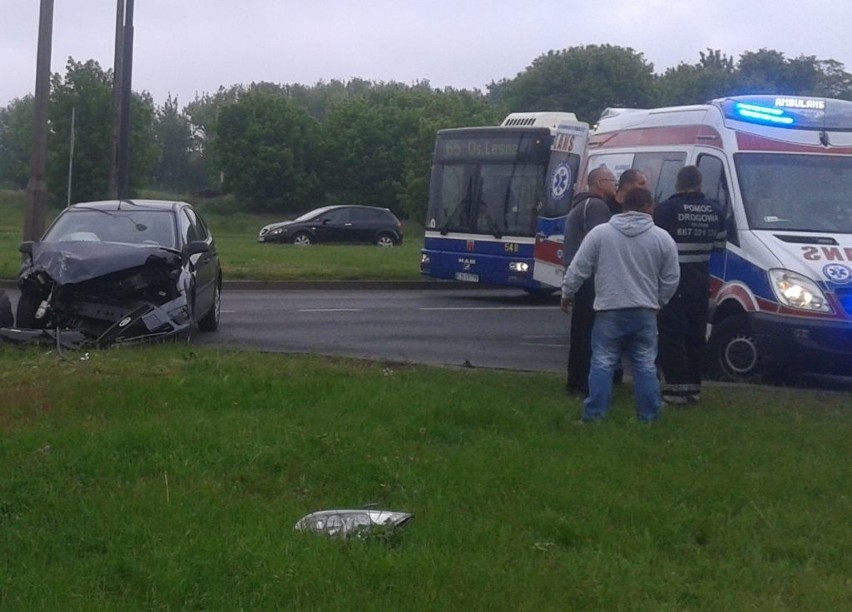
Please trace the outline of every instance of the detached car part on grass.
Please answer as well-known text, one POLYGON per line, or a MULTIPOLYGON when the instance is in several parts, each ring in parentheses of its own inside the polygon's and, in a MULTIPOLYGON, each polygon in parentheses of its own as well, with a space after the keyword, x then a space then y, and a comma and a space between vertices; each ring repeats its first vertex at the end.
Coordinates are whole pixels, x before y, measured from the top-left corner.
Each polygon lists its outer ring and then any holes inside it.
POLYGON ((377 528, 392 529, 404 526, 412 520, 413 515, 408 513, 395 511, 371 509, 337 509, 317 511, 307 515, 298 521, 295 526, 296 530, 334 537, 345 538, 353 536, 363 535, 377 528))
MULTIPOLYGON (((180 223, 178 216, 189 204, 146 201, 139 203, 123 201, 77 205, 63 212, 49 229, 43 242, 24 242, 18 249, 26 256, 17 280, 20 291, 15 326, 0 330, 0 338, 12 342, 52 342, 63 348, 96 348, 176 337, 189 333, 195 324, 202 331, 215 331, 219 322, 221 275, 212 239, 188 241, 173 238, 180 223), (156 214, 167 214, 162 240, 182 247, 165 246, 147 238, 150 228, 141 222, 129 231, 138 232, 138 241, 101 241, 96 230, 109 231, 109 223, 126 224, 128 213, 138 217, 156 214), (90 216, 79 215, 64 225, 86 223, 96 226, 66 234, 61 231, 63 215, 75 215, 78 211, 90 216), (205 300, 199 302, 201 280, 206 280, 205 300)), ((159 223, 164 219, 151 217, 159 223)))

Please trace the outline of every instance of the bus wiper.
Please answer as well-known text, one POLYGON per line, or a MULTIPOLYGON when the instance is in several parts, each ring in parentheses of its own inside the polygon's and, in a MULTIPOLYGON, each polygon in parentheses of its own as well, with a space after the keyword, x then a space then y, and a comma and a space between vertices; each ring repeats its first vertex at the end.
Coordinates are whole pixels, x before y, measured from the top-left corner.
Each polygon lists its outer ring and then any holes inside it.
POLYGON ((446 222, 442 227, 440 231, 441 235, 446 235, 453 224, 453 219, 455 215, 465 208, 469 209, 472 199, 472 193, 473 177, 471 176, 468 181, 467 191, 449 215, 446 222))
POLYGON ((479 205, 484 212, 484 216, 490 230, 493 236, 497 239, 502 239, 502 233, 499 226, 490 214, 488 205, 485 201, 480 201, 479 205))
POLYGON ((451 212, 447 219, 446 223, 441 227, 440 234, 442 235, 446 235, 453 224, 453 220, 455 215, 469 202, 468 196, 464 196, 459 202, 456 206, 451 212))

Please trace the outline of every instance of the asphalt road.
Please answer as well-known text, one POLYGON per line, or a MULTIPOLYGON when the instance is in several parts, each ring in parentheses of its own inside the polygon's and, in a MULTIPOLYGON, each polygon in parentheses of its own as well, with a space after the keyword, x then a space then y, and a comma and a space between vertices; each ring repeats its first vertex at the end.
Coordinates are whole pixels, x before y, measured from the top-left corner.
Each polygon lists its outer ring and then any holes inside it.
MULTIPOLYGON (((198 345, 238 350, 254 349, 265 351, 320 354, 400 362, 560 373, 565 372, 569 334, 569 317, 560 311, 556 297, 534 298, 517 290, 481 289, 468 285, 419 287, 415 282, 399 289, 393 284, 376 284, 368 288, 358 284, 336 283, 302 284, 232 283, 223 290, 221 325, 217 332, 196 334, 192 341, 198 345)), ((817 388, 852 392, 852 377, 827 377, 808 375, 802 382, 817 388)), ((6 285, 14 308, 17 300, 17 290, 6 285)))
POLYGON ((406 290, 372 289, 368 290, 223 290, 221 325, 216 333, 198 335, 194 341, 200 345, 227 348, 252 348, 271 351, 314 353, 405 362, 552 372, 564 372, 568 339, 568 317, 559 310, 556 298, 533 298, 517 290, 436 289, 406 290))

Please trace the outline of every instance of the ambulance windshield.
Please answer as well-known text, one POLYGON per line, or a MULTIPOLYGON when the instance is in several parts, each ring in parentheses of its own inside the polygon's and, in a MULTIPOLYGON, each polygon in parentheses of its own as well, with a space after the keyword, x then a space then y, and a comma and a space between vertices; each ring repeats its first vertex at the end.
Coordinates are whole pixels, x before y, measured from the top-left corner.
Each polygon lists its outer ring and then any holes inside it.
POLYGON ((852 157, 803 155, 770 153, 740 153, 735 155, 735 163, 749 227, 755 229, 832 233, 852 233, 852 157))

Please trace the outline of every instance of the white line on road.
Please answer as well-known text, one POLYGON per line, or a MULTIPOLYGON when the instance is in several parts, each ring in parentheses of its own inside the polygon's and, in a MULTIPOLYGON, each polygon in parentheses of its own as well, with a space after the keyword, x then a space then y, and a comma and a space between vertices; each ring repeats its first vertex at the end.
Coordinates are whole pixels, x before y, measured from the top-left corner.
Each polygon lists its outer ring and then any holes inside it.
POLYGON ((365 310, 361 308, 316 308, 314 309, 297 309, 297 312, 359 312, 365 310))
POLYGON ((555 307, 543 306, 507 306, 503 307, 422 307, 418 310, 427 311, 491 311, 514 310, 530 310, 551 309, 555 307))

